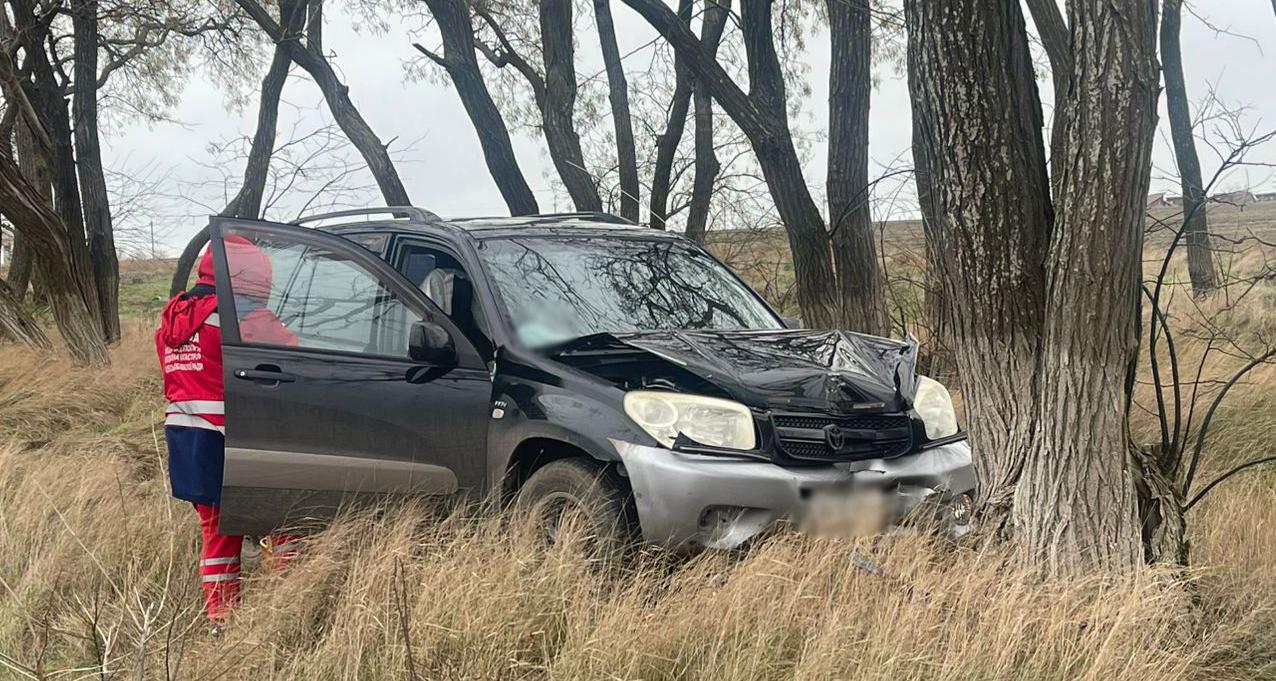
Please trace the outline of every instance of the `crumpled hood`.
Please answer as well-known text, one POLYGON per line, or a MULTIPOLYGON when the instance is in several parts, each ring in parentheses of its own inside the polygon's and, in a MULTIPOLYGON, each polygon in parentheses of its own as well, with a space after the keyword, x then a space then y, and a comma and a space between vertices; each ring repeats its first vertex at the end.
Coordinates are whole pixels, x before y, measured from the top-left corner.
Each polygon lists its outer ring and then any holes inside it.
POLYGON ((178 297, 170 300, 162 312, 159 333, 160 340, 169 348, 178 348, 187 343, 201 327, 211 314, 217 310, 217 298, 211 295, 196 297, 178 297))
POLYGON ((755 408, 806 410, 829 412, 905 410, 914 393, 917 342, 910 337, 904 341, 839 331, 779 330, 775 331, 673 331, 601 334, 676 364, 722 388, 736 400, 755 408))

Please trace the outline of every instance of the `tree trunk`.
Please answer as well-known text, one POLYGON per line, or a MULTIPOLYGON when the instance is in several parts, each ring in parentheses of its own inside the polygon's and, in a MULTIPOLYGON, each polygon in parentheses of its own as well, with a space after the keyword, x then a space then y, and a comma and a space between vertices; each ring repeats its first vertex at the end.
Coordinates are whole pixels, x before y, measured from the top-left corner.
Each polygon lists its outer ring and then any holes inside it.
POLYGON ((476 56, 470 11, 464 0, 425 0, 439 27, 443 40, 443 57, 437 57, 418 45, 418 49, 445 68, 478 135, 488 169, 512 215, 531 215, 539 212, 537 201, 522 172, 514 152, 507 126, 484 81, 476 56))
POLYGON ((112 220, 98 134, 98 0, 75 0, 72 4, 72 17, 74 32, 74 96, 73 101, 76 162, 88 236, 88 245, 92 276, 105 336, 109 343, 120 339, 119 300, 119 263, 115 248, 112 220))
POLYGON ((782 71, 775 51, 770 0, 761 0, 745 3, 742 8, 742 24, 750 76, 750 93, 743 92, 720 65, 707 54, 702 44, 683 22, 659 0, 623 0, 643 17, 685 58, 690 73, 707 87, 724 110, 749 138, 787 234, 794 265, 798 301, 807 324, 813 328, 836 328, 841 319, 830 245, 823 218, 805 182, 800 161, 789 129, 782 71))
POLYGON ((31 281, 31 257, 23 238, 15 231, 12 236, 8 277, 8 283, 11 293, 19 303, 24 300, 31 281))
MULTIPOLYGON (((31 132, 25 122, 19 120, 15 126, 14 135, 17 163, 23 176, 43 196, 51 203, 51 188, 48 173, 31 132)), ((12 258, 10 265, 8 283, 13 294, 19 302, 23 300, 32 282, 33 262, 31 251, 21 233, 15 229, 13 233, 12 258)))
POLYGON ((1142 564, 1143 555, 1134 484, 1140 475, 1137 460, 1128 453, 1126 420, 1139 341, 1144 215, 1159 92, 1159 69, 1156 58, 1156 7, 1153 0, 1114 4, 1100 0, 1076 0, 1068 5, 1074 52, 1071 95, 1059 117, 1063 124, 1062 157, 1069 159, 1068 172, 1056 178, 1056 218, 1047 263, 1046 310, 1040 380, 1038 448, 1024 466, 1014 513, 1022 558, 1044 564, 1049 574, 1070 574, 1096 568, 1121 569, 1142 564))
MULTIPOLYGON (((666 230, 668 217, 668 199, 671 189, 673 166, 684 132, 692 95, 692 83, 682 53, 675 49, 674 58, 675 84, 669 109, 669 115, 665 129, 656 139, 656 159, 654 165, 649 211, 651 228, 666 230)), ((691 20, 694 0, 679 0, 677 17, 689 26, 691 20)))
POLYGON ((276 139, 279 102, 283 88, 286 83, 291 63, 287 48, 282 45, 276 45, 270 66, 262 81, 258 115, 256 126, 245 168, 243 185, 220 215, 250 219, 259 219, 262 215, 265 187, 269 174, 269 168, 276 139))
POLYGON ((890 330, 885 294, 873 233, 868 180, 869 117, 871 84, 872 17, 867 5, 843 0, 827 0, 832 48, 829 103, 830 111, 827 182, 830 233, 841 299, 843 323, 851 329, 876 335, 887 335, 890 330))
MULTIPOLYGON (((53 191, 53 206, 60 218, 58 223, 65 231, 67 248, 65 252, 75 286, 92 315, 101 320, 100 305, 92 270, 92 261, 84 227, 84 218, 79 190, 71 124, 63 91, 42 44, 42 38, 48 31, 34 22, 34 9, 25 1, 14 3, 19 35, 23 36, 28 65, 33 73, 33 81, 23 82, 28 98, 34 105, 43 131, 51 143, 49 148, 36 144, 37 156, 50 177, 53 191)), ((38 266, 42 270, 41 256, 32 243, 38 266)))
POLYGON ((585 165, 579 136, 574 126, 574 110, 578 87, 574 62, 574 34, 572 20, 572 0, 542 0, 539 4, 539 16, 545 76, 544 99, 542 108, 544 131, 552 160, 577 210, 587 212, 601 212, 602 206, 596 185, 585 165))
POLYGON ((1017 2, 984 2, 980 0, 906 0, 908 59, 913 112, 923 133, 918 138, 929 173, 934 234, 943 235, 942 247, 931 250, 948 302, 954 310, 953 345, 962 381, 979 486, 980 513, 989 525, 1005 527, 1024 460, 1033 450, 1037 416, 1035 403, 1037 363, 1044 312, 1045 282, 1043 268, 1052 221, 1040 109, 1024 20, 1017 2))
POLYGON ((1192 121, 1184 75, 1180 39, 1182 0, 1164 0, 1160 33, 1161 57, 1165 86, 1165 94, 1173 144, 1180 176, 1184 222, 1182 228, 1186 243, 1189 274, 1195 294, 1200 295, 1211 292, 1218 284, 1206 214, 1206 199, 1200 163, 1196 152, 1192 121))
MULTIPOLYGON (((715 182, 720 169, 720 163, 717 157, 714 136, 713 99, 708 88, 697 82, 693 84, 694 90, 694 142, 695 164, 692 193, 685 232, 687 237, 699 245, 704 243, 707 229, 709 212, 715 182)), ((707 0, 702 20, 701 41, 709 57, 715 58, 730 12, 730 0, 707 0)))
POLYGON ((616 38, 615 29, 610 7, 610 0, 594 0, 595 13, 601 47, 609 84, 609 98, 614 122, 621 191, 620 204, 620 215, 636 224, 640 219, 639 196, 640 190, 636 149, 629 101, 628 86, 616 38))
MULTIPOLYGON (((1055 114, 1051 127, 1050 159, 1061 158, 1061 132, 1063 127, 1058 116, 1069 96, 1070 80, 1072 73, 1072 55, 1068 25, 1060 11, 1057 0, 1025 0, 1050 64, 1055 106, 1055 114)), ((1052 173, 1052 179, 1057 179, 1058 173, 1052 173)))
POLYGON ((74 359, 83 364, 97 365, 109 363, 109 356, 98 315, 89 308, 83 295, 78 277, 71 267, 70 245, 66 227, 58 214, 51 210, 45 197, 23 177, 18 167, 6 155, 0 155, 0 213, 7 217, 16 230, 21 230, 40 270, 40 278, 56 323, 74 359))
MULTIPOLYGON (((926 259, 925 286, 923 307, 924 321, 927 337, 924 343, 925 357, 918 369, 935 378, 947 378, 954 373, 952 354, 953 346, 953 310, 945 288, 941 261, 948 249, 944 222, 938 219, 931 184, 930 159, 926 156, 933 141, 926 138, 930 131, 922 122, 919 107, 914 99, 912 122, 912 155, 914 163, 914 178, 925 246, 926 259)), ((909 92, 922 93, 920 85, 914 81, 914 73, 909 69, 909 92)))
POLYGON ((391 206, 412 205, 386 147, 360 113, 349 97, 349 89, 339 78, 326 58, 316 44, 303 44, 292 36, 286 36, 279 23, 255 0, 235 0, 238 4, 276 44, 286 44, 291 59, 309 74, 320 89, 336 122, 359 152, 375 179, 387 204, 391 206))
POLYGON ((51 350, 51 343, 38 324, 27 312, 12 290, 4 281, 0 279, 0 339, 9 338, 33 349, 40 350, 51 350))

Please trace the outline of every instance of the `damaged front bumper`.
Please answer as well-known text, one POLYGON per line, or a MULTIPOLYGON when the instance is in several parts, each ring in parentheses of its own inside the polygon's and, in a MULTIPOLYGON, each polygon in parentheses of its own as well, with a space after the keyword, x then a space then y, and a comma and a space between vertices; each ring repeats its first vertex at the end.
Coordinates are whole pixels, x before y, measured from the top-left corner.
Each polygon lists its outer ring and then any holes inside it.
POLYGON ((613 440, 632 488, 644 540, 675 549, 693 550, 698 548, 733 549, 781 521, 796 517, 807 507, 812 497, 830 489, 871 486, 891 499, 897 519, 929 499, 944 499, 972 493, 976 484, 969 444, 964 440, 889 459, 873 459, 815 467, 788 468, 762 461, 690 454, 613 440))

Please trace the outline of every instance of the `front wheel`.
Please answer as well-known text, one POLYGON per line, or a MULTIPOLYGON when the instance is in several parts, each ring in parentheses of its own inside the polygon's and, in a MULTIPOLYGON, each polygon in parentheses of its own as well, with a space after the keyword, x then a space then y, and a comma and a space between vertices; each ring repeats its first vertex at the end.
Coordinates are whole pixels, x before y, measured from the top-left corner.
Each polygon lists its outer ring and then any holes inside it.
POLYGON ((557 544, 569 535, 578 539, 590 557, 610 557, 623 555, 633 544, 637 537, 628 488, 613 469, 590 459, 571 458, 552 461, 534 472, 520 490, 515 505, 520 516, 526 518, 541 538, 550 545, 557 544))

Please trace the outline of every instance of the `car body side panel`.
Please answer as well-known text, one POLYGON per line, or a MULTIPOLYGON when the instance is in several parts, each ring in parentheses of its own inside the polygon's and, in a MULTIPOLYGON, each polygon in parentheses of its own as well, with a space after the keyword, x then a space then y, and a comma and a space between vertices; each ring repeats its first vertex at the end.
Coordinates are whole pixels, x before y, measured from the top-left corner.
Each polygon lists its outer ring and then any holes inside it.
POLYGON ((491 423, 488 438, 489 447, 488 460, 489 481, 494 486, 499 485, 509 467, 511 457, 524 442, 533 439, 547 439, 562 442, 584 451, 599 461, 619 461, 619 456, 611 442, 615 438, 652 445, 657 443, 616 408, 624 393, 611 386, 603 384, 571 368, 536 354, 503 348, 498 355, 491 423))

